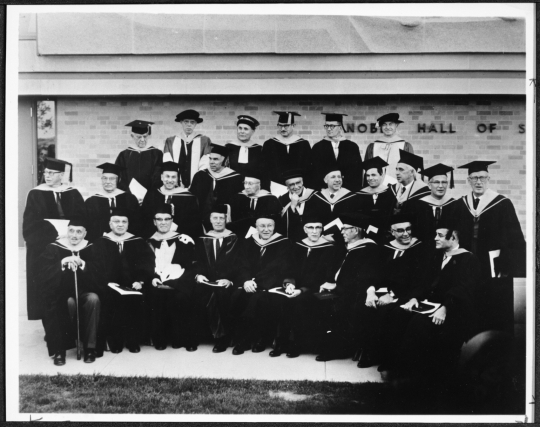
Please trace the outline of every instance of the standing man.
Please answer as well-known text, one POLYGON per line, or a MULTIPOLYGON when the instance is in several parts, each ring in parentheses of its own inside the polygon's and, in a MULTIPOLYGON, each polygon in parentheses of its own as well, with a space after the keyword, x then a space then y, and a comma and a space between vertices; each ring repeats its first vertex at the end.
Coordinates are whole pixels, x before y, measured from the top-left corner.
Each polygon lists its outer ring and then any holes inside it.
MULTIPOLYGON (((125 191, 129 191, 133 178, 148 191, 158 185, 159 181, 159 169, 163 161, 163 153, 158 149, 152 146, 147 146, 147 142, 151 135, 151 125, 155 123, 141 120, 135 120, 125 125, 131 128, 131 133, 132 145, 118 155, 115 164, 123 168, 121 172, 121 184, 120 188, 125 191)), ((142 203, 142 198, 138 198, 140 203, 142 203)))
POLYGON ((283 177, 284 183, 288 189, 288 192, 279 197, 278 200, 283 207, 281 213, 284 235, 294 242, 299 242, 305 235, 303 228, 303 222, 302 220, 306 203, 314 192, 312 189, 304 187, 304 171, 300 169, 292 169, 284 172, 283 177))
POLYGON ((119 189, 118 185, 123 168, 115 164, 105 163, 95 167, 102 170, 101 181, 103 190, 94 194, 85 201, 85 205, 88 218, 87 240, 92 242, 106 233, 110 231, 110 213, 117 207, 129 210, 132 219, 131 230, 137 236, 140 232, 139 203, 136 197, 132 194, 119 189))
POLYGON ((305 180, 309 182, 309 174, 311 170, 311 146, 308 141, 294 134, 295 126, 295 116, 302 116, 296 112, 284 111, 274 111, 273 113, 279 115, 277 125, 278 131, 278 135, 266 140, 263 146, 262 155, 267 172, 268 179, 276 183, 281 183, 284 179, 283 174, 287 171, 293 169, 301 169, 305 180))
POLYGON ((208 168, 198 171, 194 176, 190 188, 190 192, 197 197, 202 218, 206 221, 205 225, 206 229, 211 230, 210 225, 207 221, 211 210, 217 204, 222 204, 229 205, 228 220, 230 223, 230 204, 234 195, 242 191, 244 178, 237 172, 225 166, 225 162, 228 156, 228 150, 223 146, 212 144, 208 155, 209 163, 208 168))
POLYGON ((368 145, 365 156, 365 160, 377 157, 379 157, 390 165, 385 176, 385 184, 395 184, 397 179, 395 172, 400 156, 400 150, 414 153, 412 145, 404 140, 397 132, 399 124, 404 123, 399 118, 399 114, 395 113, 389 113, 382 116, 377 119, 377 125, 383 131, 383 136, 368 145))
POLYGON ((407 210, 414 210, 414 202, 419 199, 431 193, 427 185, 421 179, 417 179, 418 170, 423 170, 423 158, 400 149, 401 156, 396 167, 396 176, 398 183, 389 186, 396 199, 392 214, 396 215, 407 210))
POLYGON ((173 162, 178 164, 182 183, 187 189, 191 184, 192 180, 195 174, 200 170, 202 166, 207 164, 207 159, 203 157, 210 152, 210 146, 211 142, 210 138, 194 131, 196 126, 204 121, 198 112, 190 109, 181 112, 176 117, 175 122, 181 123, 183 133, 179 136, 173 136, 166 139, 163 151, 163 161, 173 162))
POLYGON ((48 220, 68 220, 78 217, 85 217, 86 213, 83 198, 79 191, 73 187, 62 183, 66 165, 70 165, 71 169, 69 182, 72 182, 72 170, 73 166, 69 163, 58 159, 46 158, 43 173, 45 183, 37 186, 29 192, 23 217, 23 234, 27 247, 26 259, 27 299, 28 320, 35 320, 42 319, 44 307, 39 291, 40 283, 38 259, 48 245, 60 237, 56 227, 48 220))
POLYGON ((343 178, 343 186, 349 190, 355 192, 360 190, 362 186, 362 160, 358 145, 342 136, 343 124, 343 117, 348 115, 340 113, 323 113, 326 117, 324 128, 327 134, 325 138, 314 145, 312 151, 312 161, 313 189, 319 190, 325 187, 324 183, 325 171, 330 169, 335 170, 340 170, 343 178))

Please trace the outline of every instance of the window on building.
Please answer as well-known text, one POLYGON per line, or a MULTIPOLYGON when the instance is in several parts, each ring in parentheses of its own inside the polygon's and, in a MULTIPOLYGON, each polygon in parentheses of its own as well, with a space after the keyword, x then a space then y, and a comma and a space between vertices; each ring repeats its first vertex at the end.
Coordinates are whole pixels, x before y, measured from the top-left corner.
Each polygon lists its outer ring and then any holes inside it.
POLYGON ((37 181, 36 184, 39 184, 43 182, 43 174, 45 157, 49 157, 56 158, 56 141, 57 137, 56 128, 56 108, 55 101, 51 100, 38 100, 36 107, 37 115, 36 119, 37 129, 37 172, 36 177, 37 181))

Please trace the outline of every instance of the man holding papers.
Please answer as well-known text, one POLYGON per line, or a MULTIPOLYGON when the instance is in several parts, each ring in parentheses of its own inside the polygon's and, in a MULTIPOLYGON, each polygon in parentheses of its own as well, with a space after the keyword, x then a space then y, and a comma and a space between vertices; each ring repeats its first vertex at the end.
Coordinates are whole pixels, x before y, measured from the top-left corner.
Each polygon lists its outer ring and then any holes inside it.
POLYGON ((103 297, 102 305, 106 326, 106 334, 111 352, 120 354, 125 344, 130 352, 135 353, 140 351, 139 342, 144 334, 144 312, 142 290, 150 286, 154 270, 154 256, 148 244, 143 239, 128 232, 129 222, 129 213, 126 209, 117 208, 112 211, 110 218, 110 225, 111 231, 96 240, 93 246, 93 255, 96 274, 96 282, 103 297))
POLYGON ((226 228, 227 206, 223 205, 216 205, 210 209, 209 219, 212 229, 197 239, 195 248, 196 256, 196 280, 195 293, 198 306, 198 314, 205 320, 201 319, 201 323, 209 326, 215 341, 214 353, 224 352, 229 346, 232 336, 232 320, 230 316, 230 306, 231 296, 234 290, 234 282, 238 283, 239 265, 239 256, 240 244, 237 236, 226 228))
POLYGON ((402 306, 402 310, 394 310, 389 316, 388 330, 384 335, 392 344, 392 352, 387 364, 380 370, 389 370, 398 377, 407 378, 416 378, 452 372, 452 368, 458 362, 461 347, 464 341, 470 338, 477 328, 477 316, 473 300, 475 288, 480 283, 480 265, 477 257, 472 253, 460 247, 460 233, 454 224, 448 222, 445 224, 441 223, 436 231, 435 242, 438 256, 433 264, 433 274, 428 287, 414 291, 410 300, 402 306), (424 299, 432 303, 440 304, 439 308, 430 314, 425 314, 414 312, 424 299))
POLYGON ((77 217, 84 217, 86 213, 83 198, 79 191, 74 187, 62 183, 66 165, 70 165, 70 183, 73 177, 72 164, 58 159, 46 158, 45 161, 43 174, 45 182, 29 192, 23 217, 23 234, 27 247, 26 261, 27 281, 27 307, 29 320, 37 320, 42 319, 44 307, 39 291, 40 283, 38 259, 48 244, 53 242, 67 232, 67 224, 70 219, 77 217))
POLYGON ((164 204, 155 210, 154 221, 156 231, 148 241, 154 253, 155 265, 154 274, 147 292, 147 305, 151 305, 152 331, 152 340, 156 350, 165 350, 170 337, 175 350, 185 345, 187 351, 195 351, 197 347, 192 321, 194 284, 193 279, 194 243, 190 236, 170 230, 173 222, 172 205, 164 204))

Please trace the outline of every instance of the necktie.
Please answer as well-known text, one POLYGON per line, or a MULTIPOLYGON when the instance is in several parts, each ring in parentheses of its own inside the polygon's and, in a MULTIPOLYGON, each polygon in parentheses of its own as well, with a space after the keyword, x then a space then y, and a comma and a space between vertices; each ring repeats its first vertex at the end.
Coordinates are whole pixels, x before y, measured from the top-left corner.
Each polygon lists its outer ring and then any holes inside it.
POLYGON ((255 198, 251 198, 250 203, 250 209, 254 211, 256 206, 256 200, 255 198))
POLYGON ((216 252, 215 257, 217 261, 218 254, 220 250, 221 246, 221 239, 216 239, 216 252))
POLYGON ((441 207, 436 207, 435 212, 435 221, 437 225, 441 217, 441 207))
POLYGON ((112 210, 116 208, 115 197, 109 199, 110 203, 110 213, 112 213, 112 210))
POLYGON ((61 199, 61 194, 62 193, 58 192, 56 194, 55 192, 56 198, 56 202, 59 218, 63 219, 65 216, 62 208, 61 199))
POLYGON ((441 271, 448 262, 450 257, 449 258, 445 252, 443 259, 441 267, 441 271))
POLYGON ((117 242, 118 248, 120 255, 123 251, 123 242, 117 242))
POLYGON ((187 155, 186 144, 184 140, 182 138, 181 143, 181 147, 179 159, 179 163, 178 161, 179 166, 180 174, 182 182, 187 186, 189 184, 187 178, 186 174, 187 172, 187 166, 188 162, 187 155))
POLYGON ((475 210, 478 208, 479 202, 479 198, 474 198, 473 201, 473 206, 475 210))
POLYGON ((260 258, 261 258, 263 257, 266 250, 266 249, 267 248, 263 247, 262 246, 260 254, 260 258))
POLYGON ((401 197, 403 195, 405 191, 405 187, 402 187, 401 190, 401 197))
POLYGON ((330 194, 330 198, 333 199, 334 198, 334 194, 330 194))

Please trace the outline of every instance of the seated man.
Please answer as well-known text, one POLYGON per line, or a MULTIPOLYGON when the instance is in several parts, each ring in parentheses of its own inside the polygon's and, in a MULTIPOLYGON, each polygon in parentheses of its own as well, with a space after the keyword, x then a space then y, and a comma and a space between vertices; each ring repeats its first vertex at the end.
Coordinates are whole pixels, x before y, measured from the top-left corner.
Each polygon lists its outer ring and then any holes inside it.
POLYGON ((335 274, 332 280, 320 286, 320 292, 330 291, 334 292, 339 296, 334 303, 333 313, 326 312, 323 319, 327 325, 327 332, 319 354, 316 358, 317 361, 327 361, 340 358, 347 358, 353 353, 354 337, 358 337, 358 314, 359 306, 365 304, 367 295, 379 287, 380 265, 380 248, 373 240, 364 237, 368 226, 368 218, 358 214, 344 214, 339 217, 343 224, 342 233, 346 247, 337 253, 336 259, 337 263, 334 267, 335 274))
POLYGON ((304 171, 299 169, 285 171, 283 176, 283 180, 289 191, 278 198, 278 199, 283 208, 281 212, 283 231, 284 235, 292 241, 296 242, 302 240, 305 236, 302 219, 306 203, 314 192, 313 190, 304 187, 304 171))
POLYGON ((275 349, 269 353, 271 357, 280 356, 284 351, 289 358, 298 357, 301 350, 312 347, 314 343, 321 334, 320 318, 325 302, 322 302, 314 296, 318 292, 321 285, 332 280, 335 273, 333 269, 335 250, 334 243, 323 238, 322 234, 323 226, 322 220, 316 217, 304 217, 304 235, 308 236, 301 241, 295 243, 293 250, 293 258, 295 283, 288 286, 291 297, 287 298, 277 294, 270 295, 279 299, 283 306, 283 317, 279 326, 279 335, 275 349))
POLYGON ((111 352, 120 353, 124 346, 124 341, 129 351, 136 354, 140 351, 139 342, 144 336, 145 331, 143 299, 142 293, 143 287, 150 286, 154 268, 154 259, 151 249, 143 239, 135 236, 128 232, 129 222, 129 211, 117 208, 111 212, 110 225, 112 231, 95 240, 92 253, 97 284, 102 296, 103 315, 106 323, 106 334, 111 352))
POLYGON ((193 331, 192 318, 193 296, 193 279, 194 241, 188 236, 170 230, 174 218, 172 214, 172 205, 164 204, 155 210, 154 221, 156 231, 148 241, 155 257, 155 267, 154 274, 147 292, 152 314, 152 340, 156 350, 166 350, 169 335, 172 339, 172 347, 176 349, 185 346, 187 351, 191 352, 197 350, 197 344, 193 331))
POLYGON ((153 225, 155 208, 165 203, 172 205, 172 211, 175 221, 172 226, 172 230, 182 234, 187 234, 193 239, 202 234, 202 225, 199 214, 199 210, 197 198, 185 188, 179 186, 179 181, 178 164, 171 162, 165 162, 162 166, 162 171, 161 178, 163 186, 158 189, 153 189, 148 191, 145 196, 141 207, 143 218, 143 236, 150 237, 155 231, 154 223, 153 225))
POLYGON ((431 285, 415 292, 402 309, 393 311, 389 316, 388 330, 384 335, 392 344, 393 351, 385 368, 399 377, 407 378, 425 376, 452 372, 450 368, 457 363, 462 345, 475 331, 476 317, 473 299, 474 290, 480 281, 480 263, 475 255, 460 247, 458 230, 455 225, 448 223, 441 223, 436 231, 435 242, 438 255, 435 259, 431 285), (414 311, 425 298, 430 302, 440 304, 439 308, 431 314, 422 314, 414 311))
POLYGON ((265 351, 265 335, 275 334, 280 309, 274 305, 268 290, 281 286, 286 278, 292 278, 291 249, 289 240, 275 231, 275 220, 273 215, 261 213, 256 220, 255 225, 257 230, 256 234, 245 240, 240 257, 240 267, 238 283, 242 286, 233 293, 231 311, 236 323, 236 344, 233 350, 234 355, 243 354, 252 339, 255 343, 252 348, 254 353, 265 351))
POLYGON ((97 357, 101 357, 103 353, 103 347, 98 348, 98 327, 100 315, 100 300, 96 292, 90 271, 91 253, 91 244, 85 240, 86 232, 85 222, 81 219, 73 219, 69 222, 67 236, 48 245, 39 259, 40 270, 39 275, 42 284, 41 295, 44 301, 45 311, 43 322, 45 329, 49 356, 54 356, 54 365, 61 366, 65 364, 66 350, 74 347, 75 340, 73 332, 76 328, 76 302, 78 300, 81 337, 84 348, 84 362, 91 363, 95 361, 97 349, 97 357))
POLYGON ((195 293, 200 313, 205 313, 207 320, 200 322, 205 325, 209 324, 215 342, 214 353, 224 352, 229 346, 232 336, 232 321, 230 315, 230 306, 231 296, 234 290, 233 282, 237 281, 240 244, 237 236, 226 228, 227 207, 223 205, 217 205, 210 209, 210 222, 212 229, 203 236, 198 238, 195 246, 196 260, 195 268, 197 285, 195 287, 195 293))
POLYGON ((414 217, 402 214, 391 217, 389 224, 391 233, 394 239, 381 248, 381 256, 380 287, 387 290, 377 295, 375 287, 368 290, 364 305, 359 305, 359 341, 362 351, 358 365, 359 369, 375 365, 380 358, 387 351, 380 349, 379 341, 381 328, 391 310, 398 309, 400 305, 408 301, 413 293, 425 285, 426 267, 428 263, 425 245, 415 237, 412 236, 414 217))

